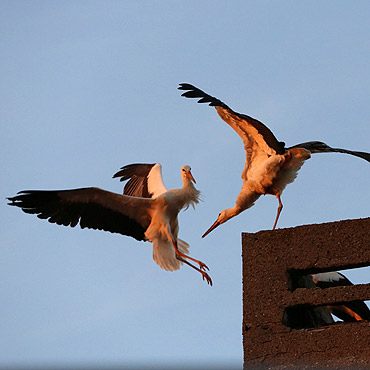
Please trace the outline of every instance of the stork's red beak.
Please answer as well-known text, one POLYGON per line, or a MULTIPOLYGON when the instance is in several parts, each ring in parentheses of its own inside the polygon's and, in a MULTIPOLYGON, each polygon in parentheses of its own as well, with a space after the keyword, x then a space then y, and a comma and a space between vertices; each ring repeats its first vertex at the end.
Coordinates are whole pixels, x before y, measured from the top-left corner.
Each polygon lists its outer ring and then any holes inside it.
POLYGON ((220 225, 220 223, 217 219, 213 224, 202 236, 203 239, 206 236, 213 230, 218 226, 220 225))
POLYGON ((192 175, 192 174, 190 170, 186 172, 186 176, 192 181, 195 183, 196 183, 196 182, 193 176, 192 175))

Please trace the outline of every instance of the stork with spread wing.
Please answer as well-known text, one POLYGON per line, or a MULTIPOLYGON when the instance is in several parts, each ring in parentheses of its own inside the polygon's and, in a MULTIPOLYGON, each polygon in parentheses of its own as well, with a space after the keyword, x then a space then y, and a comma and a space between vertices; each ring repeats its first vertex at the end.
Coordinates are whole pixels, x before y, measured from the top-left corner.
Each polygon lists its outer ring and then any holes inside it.
POLYGON ((217 219, 211 227, 204 233, 203 238, 214 229, 245 210, 253 206, 255 202, 261 195, 270 194, 277 197, 279 204, 273 228, 275 230, 283 205, 281 199, 281 195, 286 186, 294 181, 298 172, 306 160, 310 158, 312 153, 338 152, 353 155, 364 159, 370 162, 370 153, 360 152, 337 148, 332 148, 322 142, 312 141, 295 145, 287 148, 284 142, 278 141, 272 132, 261 122, 247 115, 235 112, 224 103, 218 99, 209 95, 191 84, 182 83, 178 89, 187 91, 181 95, 188 98, 199 98, 198 103, 209 103, 210 106, 214 106, 218 114, 227 124, 231 126, 242 139, 246 153, 245 165, 241 175, 243 182, 242 188, 236 200, 235 206, 221 211, 217 219))
POLYGON ((121 180, 130 179, 126 185, 123 195, 114 193, 94 187, 68 190, 54 190, 50 191, 38 190, 28 190, 19 192, 16 196, 9 198, 9 205, 19 207, 26 213, 35 214, 40 218, 59 225, 75 227, 79 223, 81 228, 97 229, 130 236, 138 240, 149 241, 153 243, 153 260, 162 268, 169 271, 179 270, 181 263, 185 263, 201 273, 208 284, 212 285, 212 281, 209 275, 205 272, 208 268, 204 263, 187 255, 189 245, 178 238, 179 225, 177 216, 182 209, 198 203, 200 193, 194 186, 195 181, 191 173, 190 167, 186 165, 181 168, 182 188, 178 189, 167 190, 163 183, 160 164, 136 164, 123 167, 114 177, 122 176, 121 180), (192 264, 189 260, 195 262, 199 267, 192 264))

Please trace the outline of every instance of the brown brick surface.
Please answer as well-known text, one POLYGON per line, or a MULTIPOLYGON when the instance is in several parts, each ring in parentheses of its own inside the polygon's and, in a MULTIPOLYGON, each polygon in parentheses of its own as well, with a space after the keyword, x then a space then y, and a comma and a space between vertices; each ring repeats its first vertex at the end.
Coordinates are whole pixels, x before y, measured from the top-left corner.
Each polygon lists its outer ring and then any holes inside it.
POLYGON ((370 323, 366 321, 354 323, 337 323, 316 328, 296 330, 284 325, 283 321, 285 309, 297 305, 306 307, 359 299, 370 300, 370 284, 322 289, 311 289, 299 288, 292 291, 289 277, 292 271, 308 273, 339 270, 366 266, 370 266, 370 218, 302 226, 271 231, 261 231, 257 233, 242 233, 243 259, 243 339, 245 368, 291 369, 328 368, 332 369, 361 368, 370 369, 370 323))

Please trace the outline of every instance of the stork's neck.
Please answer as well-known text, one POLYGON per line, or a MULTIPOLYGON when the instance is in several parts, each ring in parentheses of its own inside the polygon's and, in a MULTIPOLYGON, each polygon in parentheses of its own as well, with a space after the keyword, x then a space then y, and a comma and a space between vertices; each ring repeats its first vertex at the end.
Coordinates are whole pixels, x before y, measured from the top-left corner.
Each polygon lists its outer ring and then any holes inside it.
POLYGON ((224 210, 222 215, 222 219, 220 220, 220 224, 225 222, 234 217, 240 214, 243 210, 243 209, 236 205, 232 207, 224 210))
POLYGON ((178 198, 182 200, 183 204, 183 205, 182 209, 184 207, 188 208, 190 205, 194 208, 195 208, 195 204, 199 203, 200 197, 200 191, 196 189, 192 181, 188 178, 184 176, 182 178, 183 183, 183 187, 179 190, 178 198))

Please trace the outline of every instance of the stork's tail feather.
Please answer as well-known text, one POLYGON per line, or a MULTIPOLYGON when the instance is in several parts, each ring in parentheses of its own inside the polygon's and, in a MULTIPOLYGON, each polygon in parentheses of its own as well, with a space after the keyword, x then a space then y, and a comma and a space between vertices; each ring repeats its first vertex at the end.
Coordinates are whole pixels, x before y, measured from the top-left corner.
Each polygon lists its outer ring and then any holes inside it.
POLYGON ((163 242, 163 241, 159 243, 153 242, 153 260, 163 269, 167 271, 174 271, 180 269, 180 262, 176 258, 174 247, 170 241, 163 242))
MULTIPOLYGON (((164 242, 163 241, 159 243, 153 242, 153 260, 163 269, 167 271, 174 271, 180 269, 180 265, 184 264, 176 258, 175 249, 170 241, 164 242)), ((183 253, 188 254, 189 244, 182 240, 178 238, 178 245, 179 251, 183 253)))
POLYGON ((191 247, 190 246, 188 243, 181 239, 178 239, 178 247, 180 251, 181 252, 187 254, 189 254, 189 250, 187 250, 191 247))

